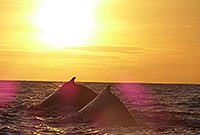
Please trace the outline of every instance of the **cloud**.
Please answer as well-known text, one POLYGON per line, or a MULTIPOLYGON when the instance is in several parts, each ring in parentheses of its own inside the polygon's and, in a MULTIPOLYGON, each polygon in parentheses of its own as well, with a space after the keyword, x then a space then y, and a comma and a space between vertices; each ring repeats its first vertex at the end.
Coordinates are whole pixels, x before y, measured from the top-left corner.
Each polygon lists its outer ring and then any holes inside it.
MULTIPOLYGON (((73 49, 87 51, 97 52, 101 52, 110 53, 110 52, 115 53, 144 53, 145 51, 145 49, 140 47, 131 47, 115 46, 91 46, 87 47, 77 47, 73 49)), ((72 49, 74 48, 66 47, 63 49, 72 49)))
POLYGON ((5 49, 3 48, 8 47, 8 45, 4 43, 0 43, 0 49, 5 49))
POLYGON ((71 50, 59 51, 48 51, 44 52, 40 51, 35 51, 19 50, 14 50, 10 51, 6 50, 0 50, 0 57, 20 57, 25 58, 29 57, 40 58, 46 58, 65 59, 93 59, 97 60, 106 59, 114 59, 118 58, 118 56, 106 55, 92 53, 76 52, 75 52, 71 50))
POLYGON ((137 47, 122 47, 102 46, 98 46, 96 47, 83 47, 69 48, 65 49, 62 51, 48 51, 44 52, 40 51, 16 50, 0 50, 0 57, 5 60, 12 65, 8 66, 10 67, 14 67, 18 69, 24 68, 27 69, 36 69, 34 68, 41 69, 49 69, 54 70, 61 69, 59 70, 74 69, 86 69, 105 70, 111 70, 109 69, 116 70, 127 69, 128 67, 132 68, 139 65, 137 65, 135 59, 132 59, 132 57, 137 57, 138 54, 143 53, 147 50, 137 47))

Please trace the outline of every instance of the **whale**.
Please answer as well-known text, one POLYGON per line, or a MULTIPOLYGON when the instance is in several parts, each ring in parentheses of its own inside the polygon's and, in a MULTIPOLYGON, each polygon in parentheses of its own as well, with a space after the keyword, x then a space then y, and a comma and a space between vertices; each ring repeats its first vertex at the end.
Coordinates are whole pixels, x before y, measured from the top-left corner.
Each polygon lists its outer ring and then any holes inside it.
POLYGON ((46 108, 50 109, 55 110, 59 108, 63 108, 68 107, 72 110, 70 111, 77 111, 87 104, 98 95, 95 92, 88 88, 84 86, 77 84, 74 82, 76 78, 77 77, 73 77, 71 80, 65 83, 57 90, 51 94, 39 103, 38 108, 46 108))
POLYGON ((136 126, 137 124, 135 120, 129 111, 125 106, 120 100, 120 99, 115 96, 110 90, 110 84, 108 87, 89 103, 78 111, 78 116, 79 114, 80 119, 85 120, 85 121, 94 123, 95 125, 102 126, 120 126, 127 127, 136 126))

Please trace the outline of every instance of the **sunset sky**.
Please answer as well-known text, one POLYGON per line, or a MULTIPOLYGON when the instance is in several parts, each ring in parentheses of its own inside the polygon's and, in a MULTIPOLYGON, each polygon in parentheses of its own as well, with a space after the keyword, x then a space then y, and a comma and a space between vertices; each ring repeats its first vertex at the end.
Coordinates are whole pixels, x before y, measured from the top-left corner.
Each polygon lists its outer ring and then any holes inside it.
POLYGON ((41 0, 0 0, 0 80, 44 80, 65 81, 70 79, 71 77, 76 76, 78 81, 100 81, 123 82, 151 82, 174 83, 200 83, 200 0, 145 0, 141 1, 135 0, 41 0))

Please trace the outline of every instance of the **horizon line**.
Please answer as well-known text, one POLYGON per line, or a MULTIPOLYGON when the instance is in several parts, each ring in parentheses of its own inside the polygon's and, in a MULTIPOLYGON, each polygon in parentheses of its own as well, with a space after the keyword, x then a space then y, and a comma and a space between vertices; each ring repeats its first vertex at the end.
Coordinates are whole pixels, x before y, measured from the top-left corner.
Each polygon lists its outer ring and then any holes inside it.
MULTIPOLYGON (((197 82, 149 82, 145 81, 147 82, 143 81, 145 82, 137 81, 92 81, 90 80, 86 81, 80 80, 75 82, 79 83, 86 82, 102 83, 133 83, 148 84, 187 84, 196 85, 200 85, 200 81, 199 83, 197 82)), ((41 82, 68 82, 68 80, 53 80, 43 79, 39 80, 38 78, 38 80, 34 79, 25 79, 27 80, 23 79, 17 79, 19 80, 15 79, 0 79, 0 81, 23 81, 21 82, 25 81, 30 82, 28 81, 33 82, 38 82, 36 81, 41 82)))

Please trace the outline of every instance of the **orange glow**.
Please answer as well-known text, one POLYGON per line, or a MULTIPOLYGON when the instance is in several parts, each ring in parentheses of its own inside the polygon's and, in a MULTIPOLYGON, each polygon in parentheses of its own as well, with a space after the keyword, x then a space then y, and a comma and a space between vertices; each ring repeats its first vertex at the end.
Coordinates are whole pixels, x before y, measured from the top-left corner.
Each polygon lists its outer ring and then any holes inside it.
POLYGON ((12 1, 0 0, 0 70, 0 80, 12 79, 19 80, 64 80, 73 76, 77 76, 78 81, 106 81, 129 82, 158 82, 181 83, 200 83, 200 55, 199 50, 200 36, 200 15, 199 0, 188 1, 172 0, 167 1, 159 0, 154 1, 120 0, 28 0, 12 1))

